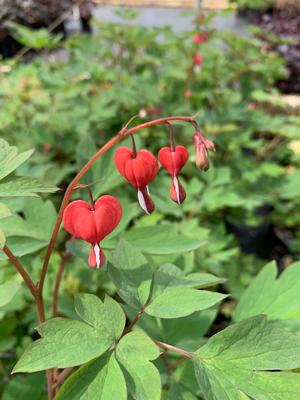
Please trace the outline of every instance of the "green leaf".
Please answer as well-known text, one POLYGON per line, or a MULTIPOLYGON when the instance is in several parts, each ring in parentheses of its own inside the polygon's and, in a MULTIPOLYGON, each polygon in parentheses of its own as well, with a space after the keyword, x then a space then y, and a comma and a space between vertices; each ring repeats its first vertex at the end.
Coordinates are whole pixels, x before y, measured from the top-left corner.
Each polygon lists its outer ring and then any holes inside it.
POLYGON ((280 188, 279 194, 281 198, 290 200, 299 197, 300 193, 300 187, 299 183, 300 175, 300 170, 296 169, 293 173, 286 175, 286 178, 284 183, 280 188))
POLYGON ((4 247, 6 242, 6 238, 4 233, 2 229, 0 229, 0 249, 4 249, 2 248, 4 247))
POLYGON ((70 320, 62 318, 55 318, 48 321, 39 326, 38 330, 42 338, 34 342, 28 347, 15 367, 13 372, 33 372, 56 367, 63 368, 80 365, 93 359, 103 354, 112 345, 116 338, 116 333, 121 331, 120 327, 124 324, 124 315, 120 312, 119 308, 112 299, 106 298, 104 303, 97 301, 93 295, 81 295, 76 302, 76 311, 87 323, 75 320, 70 320), (121 321, 117 321, 111 326, 112 317, 121 319, 121 321), (117 311, 114 317, 109 313, 117 311))
POLYGON ((16 178, 12 180, 4 180, 0 185, 0 197, 5 197, 28 196, 37 196, 36 193, 51 193, 55 192, 60 189, 56 187, 45 184, 33 178, 27 177, 19 177, 21 178, 16 178))
POLYGON ((124 336, 119 343, 116 349, 116 358, 122 367, 125 377, 129 394, 136 400, 160 400, 161 396, 161 386, 160 375, 156 367, 149 361, 158 358, 160 353, 158 348, 146 334, 141 331, 135 331, 124 336))
POLYGON ((24 375, 19 375, 12 377, 5 386, 3 395, 2 400, 15 400, 22 397, 22 400, 40 400, 45 387, 45 373, 34 373, 36 374, 24 375))
POLYGON ((106 353, 99 358, 90 362, 80 368, 65 381, 56 397, 57 400, 95 400, 111 400, 109 399, 123 400, 127 400, 127 393, 125 379, 120 367, 115 359, 114 354, 106 353))
POLYGON ((114 251, 111 259, 111 263, 108 267, 108 272, 116 287, 117 292, 124 301, 133 307, 138 308, 145 305, 148 299, 150 292, 152 273, 152 271, 145 258, 142 254, 138 252, 135 248, 125 241, 121 240, 114 251))
POLYGON ((0 203, 0 219, 8 217, 12 215, 12 213, 8 206, 7 205, 3 203, 0 203))
POLYGON ((216 306, 205 310, 196 312, 188 316, 174 319, 164 319, 160 320, 160 331, 162 335, 161 339, 159 339, 176 346, 177 347, 186 349, 188 351, 194 351, 205 341, 204 337, 215 318, 218 312, 218 307, 216 306))
POLYGON ((190 237, 182 234, 177 233, 174 226, 170 224, 165 224, 165 225, 134 228, 129 231, 124 235, 124 239, 135 246, 140 252, 147 254, 155 254, 162 255, 182 253, 195 250, 205 243, 202 238, 198 239, 194 237, 190 237))
POLYGON ((12 280, 11 280, 1 284, 0 285, 0 307, 4 306, 10 302, 13 298, 17 291, 19 290, 20 286, 19 284, 12 280))
POLYGON ((207 343, 196 352, 193 361, 197 380, 202 391, 208 400, 252 399, 257 400, 265 399, 278 400, 295 399, 300 397, 300 383, 298 373, 268 372, 272 370, 291 369, 299 367, 300 336, 288 332, 278 328, 275 324, 269 325, 265 316, 256 316, 233 325, 218 333, 209 339, 207 343))
POLYGON ((145 310, 146 313, 153 316, 163 318, 174 318, 183 317, 191 314, 196 311, 204 310, 218 303, 227 296, 219 293, 193 289, 195 287, 204 287, 216 283, 223 282, 223 279, 216 278, 209 274, 194 273, 186 276, 179 268, 171 264, 164 264, 153 274, 153 281, 151 297, 145 310))
POLYGON ((186 388, 182 385, 180 383, 174 382, 173 382, 170 387, 166 400, 197 400, 198 398, 186 388))
POLYGON ((169 289, 151 298, 149 303, 145 309, 145 312, 150 315, 162 318, 174 318, 183 317, 191 314, 196 311, 203 310, 209 308, 223 300, 227 295, 222 294, 215 292, 206 291, 183 287, 179 287, 175 288, 169 289))
POLYGON ((29 150, 18 154, 18 150, 15 146, 11 146, 4 140, 0 138, 0 180, 8 175, 16 169, 32 155, 33 150, 29 150))
POLYGON ((126 318, 122 308, 118 303, 109 296, 105 296, 104 303, 96 296, 91 294, 77 294, 75 297, 75 308, 76 312, 81 318, 84 321, 96 328, 99 328, 107 332, 107 336, 111 336, 111 340, 117 340, 121 335, 125 326, 126 318))
MULTIPOLYGON (((47 246, 48 242, 30 238, 22 237, 9 237, 7 241, 7 243, 9 247, 15 256, 20 257, 37 251, 47 246)), ((3 252, 0 252, 0 260, 4 260, 8 258, 6 256, 3 252)))
POLYGON ((49 200, 44 201, 40 198, 26 198, 23 203, 22 212, 24 218, 17 214, 14 215, 10 218, 1 221, 1 225, 6 233, 7 237, 19 236, 26 237, 30 237, 40 241, 42 240, 46 242, 50 239, 56 218, 57 214, 53 203, 49 200))
POLYGON ((300 288, 300 262, 297 262, 287 267, 281 275, 277 278, 277 269, 275 261, 266 265, 252 282, 242 295, 234 313, 234 319, 237 321, 259 314, 265 314, 270 320, 300 320, 300 300, 299 296, 300 288))
POLYGON ((178 287, 183 287, 200 288, 212 286, 220 283, 224 283, 225 279, 216 277, 210 274, 206 273, 193 273, 185 275, 183 271, 176 266, 172 264, 163 264, 154 272, 153 279, 153 285, 152 294, 153 296, 158 293, 161 293, 167 290, 178 287))

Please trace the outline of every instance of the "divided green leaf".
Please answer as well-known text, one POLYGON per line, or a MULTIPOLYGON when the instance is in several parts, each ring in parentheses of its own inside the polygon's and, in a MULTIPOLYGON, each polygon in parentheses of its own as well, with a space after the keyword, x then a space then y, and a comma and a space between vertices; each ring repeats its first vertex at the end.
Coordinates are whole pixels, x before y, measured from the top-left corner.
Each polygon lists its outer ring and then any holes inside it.
POLYGON ((34 178, 28 177, 19 177, 12 180, 6 180, 8 179, 3 180, 0 184, 0 197, 13 197, 26 196, 35 197, 38 195, 35 193, 51 193, 55 192, 59 189, 57 187, 43 183, 34 178))
POLYGON ((187 236, 177 232, 173 224, 165 224, 160 226, 153 226, 134 228, 124 234, 124 239, 132 244, 140 251, 145 254, 152 254, 165 255, 170 254, 183 253, 196 250, 206 242, 201 238, 187 236))
POLYGON ((154 360, 159 357, 160 353, 158 348, 144 332, 140 331, 134 331, 124 336, 119 343, 116 349, 116 357, 122 368, 126 380, 128 392, 136 400, 161 400, 161 384, 160 375, 157 369, 149 360, 154 360))
POLYGON ((125 318, 121 308, 115 301, 107 296, 103 303, 95 296, 87 294, 78 296, 76 300, 76 310, 78 314, 85 322, 60 318, 54 318, 44 323, 37 328, 42 338, 34 342, 28 347, 15 367, 13 372, 33 372, 56 367, 63 368, 80 365, 89 361, 101 355, 107 351, 121 333, 125 324, 125 318), (112 312, 115 313, 115 323, 111 324, 113 316, 112 312))
POLYGON ((95 400, 107 400, 111 399, 122 400, 127 400, 127 392, 125 379, 120 367, 116 361, 114 353, 106 353, 97 359, 89 362, 88 364, 81 367, 66 380, 59 391, 56 400, 95 400))
POLYGON ((300 383, 298 373, 280 372, 276 370, 288 370, 300 367, 298 354, 300 347, 300 336, 288 332, 279 328, 274 324, 269 324, 264 316, 257 316, 232 325, 209 339, 207 343, 196 352, 196 356, 193 360, 196 375, 199 385, 207 400, 229 400, 248 399, 260 400, 264 399, 277 400, 295 400, 300 398, 300 383), (278 372, 269 372, 273 370, 278 372))
POLYGON ((300 288, 300 262, 294 263, 286 268, 279 278, 275 261, 266 265, 252 281, 241 297, 234 314, 234 319, 237 321, 259 314, 265 314, 270 320, 288 320, 291 325, 293 320, 300 320, 300 300, 299 296, 300 288))
POLYGON ((133 307, 138 308, 145 305, 148 299, 150 292, 152 273, 152 271, 145 257, 140 253, 131 245, 122 239, 118 244, 111 258, 111 263, 108 267, 108 272, 116 287, 116 289, 120 297, 127 303, 133 307))
POLYGON ((154 274, 153 279, 153 283, 151 297, 145 309, 146 313, 153 316, 163 318, 172 318, 183 317, 191 314, 196 311, 204 310, 222 301, 227 295, 215 292, 195 289, 195 287, 205 287, 217 283, 223 282, 223 280, 208 274, 200 274, 196 273, 185 276, 181 270, 175 266, 166 264, 161 266, 154 274))
POLYGON ((29 150, 18 154, 18 150, 15 146, 11 146, 4 140, 0 138, 0 180, 8 175, 16 169, 32 155, 33 150, 29 150))

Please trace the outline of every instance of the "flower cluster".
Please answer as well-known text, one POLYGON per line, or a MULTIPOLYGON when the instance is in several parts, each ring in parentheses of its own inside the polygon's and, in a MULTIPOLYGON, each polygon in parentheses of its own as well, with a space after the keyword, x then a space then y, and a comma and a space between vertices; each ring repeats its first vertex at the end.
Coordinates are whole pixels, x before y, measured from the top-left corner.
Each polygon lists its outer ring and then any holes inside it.
MULTIPOLYGON (((194 44, 198 47, 199 45, 207 42, 208 38, 208 36, 206 32, 198 32, 194 34, 193 39, 192 39, 194 44)), ((203 57, 202 53, 198 50, 197 50, 194 55, 193 58, 193 62, 194 68, 199 69, 203 61, 203 57)))
MULTIPOLYGON (((114 197, 110 195, 106 195, 102 196, 94 203, 90 192, 90 203, 80 200, 73 201, 64 209, 63 220, 64 228, 74 237, 82 240, 91 244, 91 248, 88 263, 91 268, 100 268, 105 262, 105 256, 101 247, 101 241, 115 229, 121 220, 122 212, 122 207, 118 200, 114 197)), ((148 150, 144 149, 136 150, 135 142, 131 134, 132 142, 132 149, 125 146, 120 147, 115 151, 114 158, 115 165, 119 173, 128 181, 130 185, 136 189, 139 204, 146 214, 151 214, 155 207, 149 191, 149 185, 157 176, 159 169, 159 165, 155 156, 148 150)), ((170 194, 170 198, 178 204, 182 204, 186 197, 186 193, 179 179, 179 174, 187 162, 189 157, 186 147, 181 145, 175 146, 173 129, 171 124, 167 123, 170 129, 170 146, 166 146, 160 149, 158 155, 158 159, 161 165, 171 177, 170 194)), ((209 167, 208 154, 208 150, 215 150, 215 146, 213 142, 207 139, 197 128, 193 136, 196 152, 196 166, 205 172, 209 167)))

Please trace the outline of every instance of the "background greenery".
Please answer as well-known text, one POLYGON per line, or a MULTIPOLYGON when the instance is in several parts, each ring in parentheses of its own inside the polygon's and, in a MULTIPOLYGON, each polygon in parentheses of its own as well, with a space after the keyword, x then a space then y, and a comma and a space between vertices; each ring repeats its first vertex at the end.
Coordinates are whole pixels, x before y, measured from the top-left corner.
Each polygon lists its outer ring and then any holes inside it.
MULTIPOLYGON (((0 137, 23 151, 34 148, 34 154, 16 170, 15 174, 44 182, 50 189, 57 185, 62 191, 39 197, 18 197, 7 190, 7 181, 0 184, 1 203, 7 206, 13 214, 2 219, 0 223, 10 247, 23 261, 31 275, 37 280, 44 250, 49 240, 62 194, 72 176, 102 144, 116 133, 134 115, 139 115, 135 123, 157 117, 171 115, 197 115, 197 120, 206 135, 216 143, 217 151, 211 158, 211 169, 206 173, 196 170, 191 127, 183 125, 175 125, 175 143, 187 146, 191 157, 182 175, 188 198, 181 207, 169 201, 169 178, 163 170, 150 188, 157 210, 150 216, 143 215, 137 204, 135 191, 118 175, 113 163, 113 151, 109 151, 84 178, 85 183, 93 182, 92 189, 95 197, 105 193, 116 195, 122 203, 124 216, 119 228, 102 243, 109 257, 121 236, 143 254, 155 271, 161 264, 173 263, 185 273, 208 272, 225 279, 214 284, 220 292, 232 294, 218 310, 214 307, 185 318, 185 329, 177 330, 175 320, 167 320, 165 331, 175 334, 170 342, 195 351, 209 336, 225 327, 232 318, 237 321, 259 313, 245 310, 245 290, 268 259, 277 258, 281 270, 297 258, 300 251, 299 208, 300 148, 299 117, 281 98, 274 88, 276 81, 288 75, 283 61, 277 54, 267 51, 263 33, 257 31, 255 36, 237 36, 233 33, 214 31, 210 26, 211 15, 196 21, 194 30, 178 35, 169 28, 147 28, 135 24, 134 19, 127 25, 97 22, 95 36, 75 35, 62 43, 44 34, 30 34, 30 45, 44 51, 30 62, 5 62, 11 69, 0 73, 0 137), (208 32, 208 42, 197 46, 192 41, 193 34, 199 28, 208 32), (198 50, 203 54, 203 62, 199 71, 193 67, 193 56, 198 50), (49 47, 57 47, 59 57, 47 52, 49 47), (233 310, 241 297, 241 301, 233 317, 233 310), (195 326, 202 326, 195 335, 195 326)), ((33 305, 19 278, 1 252, 0 286, 9 283, 10 301, 0 307, 1 328, 0 337, 0 386, 6 400, 15 398, 21 389, 24 400, 44 398, 43 386, 44 374, 10 377, 9 372, 26 346, 36 335, 33 330, 37 323, 33 305)), ((74 256, 68 262, 64 276, 59 308, 61 314, 74 319, 73 295, 79 292, 116 295, 115 281, 105 271, 93 272, 86 267, 88 247, 80 242, 67 242, 67 248, 74 256)), ((176 391, 187 391, 186 400, 200 395, 184 368, 178 367, 175 372, 175 380, 168 382, 168 373, 164 376, 166 398, 174 400, 176 391)), ((138 147, 146 147, 155 153, 168 142, 168 132, 163 126, 141 131, 137 138, 138 147)), ((46 286, 46 304, 50 306, 53 284, 64 243, 65 232, 61 231, 61 244, 51 260, 46 286)), ((298 314, 286 315, 284 310, 296 296, 292 291, 274 317, 293 330, 298 326, 298 314)), ((157 333, 152 317, 147 316, 143 323, 157 333)), ((75 193, 74 197, 87 197, 84 190, 75 193)), ((123 16, 126 20, 135 16, 127 10, 123 16)), ((26 44, 26 35, 18 32, 26 44)), ((278 287, 273 294, 278 297, 278 287)))

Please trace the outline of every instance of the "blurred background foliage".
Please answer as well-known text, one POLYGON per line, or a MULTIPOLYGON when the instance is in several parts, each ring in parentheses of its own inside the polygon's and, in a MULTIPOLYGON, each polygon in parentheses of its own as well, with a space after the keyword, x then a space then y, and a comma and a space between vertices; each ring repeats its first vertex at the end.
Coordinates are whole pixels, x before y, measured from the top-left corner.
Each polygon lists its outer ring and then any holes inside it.
MULTIPOLYGON (((150 188, 157 210, 150 216, 143 215, 137 204, 135 191, 118 175, 113 163, 113 151, 109 151, 88 173, 83 181, 90 184, 95 197, 105 193, 116 195, 122 203, 124 216, 121 225, 103 244, 108 256, 119 237, 123 237, 148 256, 154 267, 166 262, 172 262, 186 272, 210 272, 228 280, 221 287, 233 296, 222 307, 215 324, 211 326, 216 316, 215 309, 204 316, 205 322, 202 334, 226 323, 238 298, 267 260, 276 258, 280 270, 297 258, 300 252, 300 168, 300 113, 286 103, 276 88, 276 83, 289 75, 284 60, 267 45, 266 34, 257 29, 245 36, 211 29, 210 21, 214 14, 198 16, 191 31, 182 34, 174 33, 170 27, 145 28, 134 23, 134 12, 123 10, 122 14, 131 24, 118 24, 96 21, 94 35, 73 35, 63 42, 42 31, 28 33, 27 29, 15 25, 16 33, 23 43, 40 51, 40 57, 33 57, 30 62, 2 61, 0 65, 0 136, 12 145, 17 145, 20 150, 35 149, 34 155, 16 171, 17 176, 29 176, 59 187, 61 192, 40 198, 22 197, 0 198, 14 214, 0 221, 9 245, 22 259, 32 276, 37 280, 45 247, 49 240, 63 191, 74 174, 100 146, 120 130, 133 115, 138 115, 134 123, 169 115, 197 115, 197 120, 204 133, 216 143, 217 152, 211 156, 211 167, 207 173, 196 170, 191 127, 180 124, 175 126, 175 143, 187 146, 191 158, 181 174, 188 197, 181 207, 169 200, 169 178, 163 170, 150 188), (192 35, 199 30, 208 33, 208 41, 199 45, 193 44, 192 35), (193 56, 200 51, 204 59, 200 69, 193 66, 193 56)), ((7 373, 26 345, 34 337, 33 329, 37 322, 31 301, 19 278, 1 253, 0 284, 12 279, 18 286, 9 304, 0 307, 1 330, 0 335, 0 351, 3 356, 0 365, 4 384, 9 378, 7 373)), ((76 256, 68 261, 63 281, 59 310, 64 315, 73 317, 72 295, 79 291, 114 294, 115 290, 105 271, 93 272, 86 267, 87 248, 82 242, 67 242, 67 249, 76 256)), ((161 147, 168 144, 168 131, 164 126, 141 131, 137 138, 138 147, 145 147, 157 154, 161 147)), ((46 288, 46 303, 50 306, 53 284, 67 235, 61 230, 59 247, 51 260, 46 288)), ((18 387, 25 387, 21 376, 10 381, 3 398, 11 399, 18 387)), ((26 383, 36 393, 27 395, 31 400, 41 398, 41 385, 26 383)), ((88 198, 84 190, 78 190, 73 197, 88 198)), ((43 375, 35 374, 29 380, 43 381, 43 375)))

